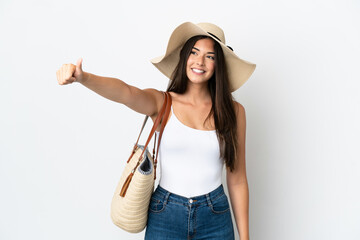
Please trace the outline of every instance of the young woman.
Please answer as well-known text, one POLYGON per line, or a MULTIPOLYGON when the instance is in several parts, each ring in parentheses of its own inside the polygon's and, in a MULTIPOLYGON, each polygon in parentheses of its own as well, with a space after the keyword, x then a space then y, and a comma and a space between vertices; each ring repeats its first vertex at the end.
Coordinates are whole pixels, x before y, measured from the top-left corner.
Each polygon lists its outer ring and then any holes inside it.
MULTIPOLYGON (((233 100, 231 92, 239 88, 253 73, 256 65, 238 58, 229 46, 225 45, 224 33, 218 26, 208 23, 195 24, 188 22, 177 27, 171 35, 165 55, 152 60, 153 64, 170 79, 167 90, 172 98, 172 108, 163 135, 159 152, 160 174, 160 182, 151 198, 145 239, 235 239, 228 199, 224 192, 221 180, 223 166, 226 165, 226 176, 230 199, 239 235, 242 240, 249 239, 249 195, 245 163, 245 110, 241 104, 233 100)), ((64 64, 57 72, 57 78, 60 85, 78 82, 106 98, 121 103, 138 112, 149 116, 155 120, 163 102, 163 92, 153 89, 140 89, 127 84, 119 79, 96 76, 82 70, 82 60, 79 59, 76 66, 72 64, 64 64)))

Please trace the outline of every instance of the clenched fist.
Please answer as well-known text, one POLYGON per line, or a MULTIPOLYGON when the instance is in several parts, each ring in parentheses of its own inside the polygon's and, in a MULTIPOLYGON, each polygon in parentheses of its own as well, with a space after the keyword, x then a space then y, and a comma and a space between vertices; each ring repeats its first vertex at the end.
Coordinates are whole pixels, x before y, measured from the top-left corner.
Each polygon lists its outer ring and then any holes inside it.
POLYGON ((63 64, 61 68, 56 72, 57 76, 58 83, 61 85, 64 85, 69 84, 75 82, 80 82, 80 83, 84 81, 84 77, 85 75, 82 69, 82 58, 80 58, 77 62, 76 66, 72 64, 63 64))

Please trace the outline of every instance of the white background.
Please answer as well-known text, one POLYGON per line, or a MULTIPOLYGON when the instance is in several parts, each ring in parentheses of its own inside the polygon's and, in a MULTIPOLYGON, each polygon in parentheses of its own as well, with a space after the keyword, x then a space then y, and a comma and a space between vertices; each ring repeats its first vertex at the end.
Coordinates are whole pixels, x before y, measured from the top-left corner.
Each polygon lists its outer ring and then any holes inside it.
POLYGON ((117 103, 107 100, 78 83, 62 86, 57 84, 56 71, 65 63, 75 63, 78 58, 83 57, 83 70, 102 76, 115 77, 140 88, 150 87, 165 90, 168 80, 150 63, 149 59, 164 54, 172 29, 186 21, 215 23, 224 29, 228 43, 240 57, 258 65, 250 80, 233 95, 245 107, 247 114, 247 169, 250 192, 250 234, 252 240, 360 239, 360 155, 359 151, 360 121, 359 71, 360 61, 360 2, 355 0, 313 0, 291 1, 287 0, 199 1, 69 1, 20 1, 0 0, 0 7, 0 199, 0 239, 8 240, 19 239, 55 240, 60 239, 142 239, 144 234, 129 234, 113 225, 110 218, 110 204, 113 192, 144 117, 117 103))

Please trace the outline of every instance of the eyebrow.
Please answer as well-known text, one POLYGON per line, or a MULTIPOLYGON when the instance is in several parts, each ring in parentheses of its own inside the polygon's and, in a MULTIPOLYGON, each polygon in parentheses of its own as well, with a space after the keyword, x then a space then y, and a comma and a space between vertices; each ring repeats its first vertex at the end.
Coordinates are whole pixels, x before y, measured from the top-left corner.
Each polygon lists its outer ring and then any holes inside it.
MULTIPOLYGON (((195 47, 192 48, 198 51, 199 51, 201 50, 195 47)), ((209 54, 215 54, 215 52, 206 52, 209 54)))

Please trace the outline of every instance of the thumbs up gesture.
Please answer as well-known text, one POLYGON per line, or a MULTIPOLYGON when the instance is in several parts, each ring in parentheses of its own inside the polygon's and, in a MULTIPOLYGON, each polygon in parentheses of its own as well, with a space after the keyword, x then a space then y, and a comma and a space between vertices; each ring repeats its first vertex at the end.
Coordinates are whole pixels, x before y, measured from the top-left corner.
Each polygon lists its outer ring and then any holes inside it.
POLYGON ((76 65, 70 64, 63 64, 61 68, 56 72, 57 76, 57 80, 60 85, 64 85, 69 84, 75 82, 80 82, 80 83, 84 81, 84 77, 85 75, 82 69, 82 58, 78 59, 78 60, 76 65))

